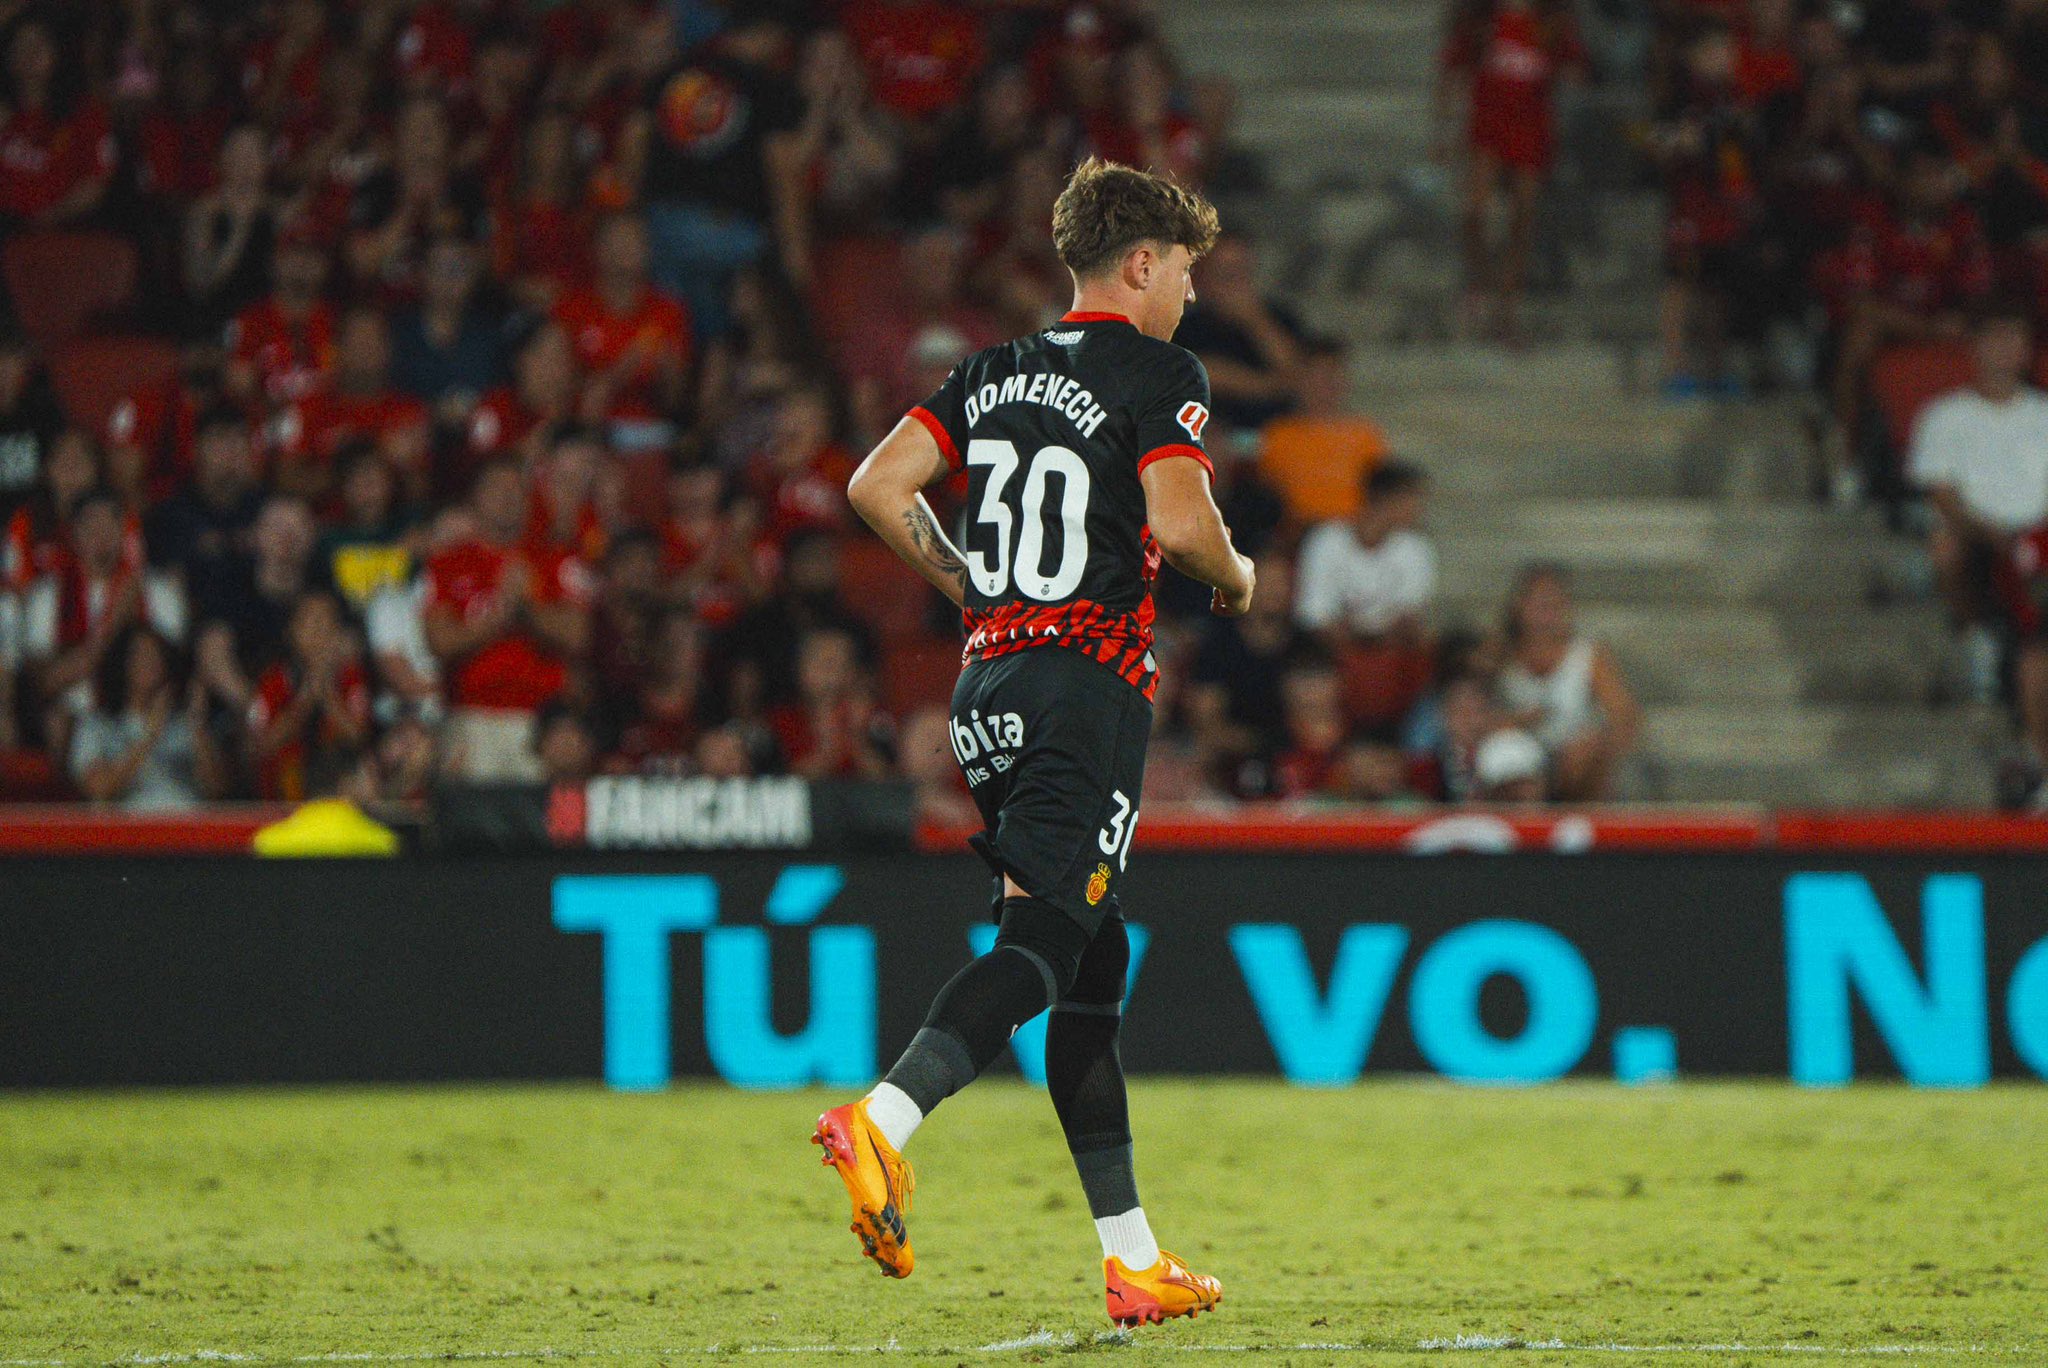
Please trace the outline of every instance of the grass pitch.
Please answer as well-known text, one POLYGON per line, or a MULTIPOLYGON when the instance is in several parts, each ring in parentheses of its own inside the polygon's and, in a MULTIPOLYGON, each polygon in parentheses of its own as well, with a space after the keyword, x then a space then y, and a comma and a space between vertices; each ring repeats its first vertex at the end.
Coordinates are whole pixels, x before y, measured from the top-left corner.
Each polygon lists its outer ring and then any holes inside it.
POLYGON ((1133 1094, 1142 1191, 1164 1242, 1227 1284, 1220 1313, 1120 1337, 1106 1334, 1094 1236, 1048 1103, 1024 1085, 988 1081, 948 1104, 917 1139, 916 1276, 895 1284, 857 1256, 840 1187, 805 1141, 823 1094, 749 1095, 704 1087, 630 1098, 581 1087, 0 1096, 0 1362, 419 1361, 445 1357, 692 1363, 765 1357, 833 1361, 884 1347, 932 1363, 1056 1362, 1082 1352, 1122 1363, 1189 1362, 1189 1350, 1250 1350, 1273 1362, 1547 1364, 1645 1359, 1658 1365, 1893 1360, 1971 1364, 2048 1364, 2048 1089, 1934 1095, 1878 1086, 1817 1094, 1773 1085, 1686 1085, 1656 1091, 1582 1085, 1488 1092, 1412 1081, 1312 1093, 1266 1083, 1140 1081, 1133 1094))

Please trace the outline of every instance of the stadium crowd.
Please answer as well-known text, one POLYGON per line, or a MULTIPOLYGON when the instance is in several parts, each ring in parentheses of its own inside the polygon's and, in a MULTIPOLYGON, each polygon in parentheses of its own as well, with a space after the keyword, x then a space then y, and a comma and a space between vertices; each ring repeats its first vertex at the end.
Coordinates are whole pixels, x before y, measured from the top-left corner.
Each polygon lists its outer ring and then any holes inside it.
MULTIPOLYGON (((0 251, 9 303, 0 341, 0 795, 167 808, 226 798, 418 801, 440 780, 571 781, 600 772, 908 777, 930 816, 970 818, 943 720, 959 649, 958 623, 849 516, 843 484, 857 456, 971 350, 1059 317, 1070 288, 1048 242, 1049 208, 1069 165, 1088 152, 1171 170, 1222 200, 1258 191, 1257 162, 1229 145, 1229 87, 1183 79, 1143 0, 558 1, 110 1, 0 5, 0 251)), ((1220 496, 1265 585, 1252 618, 1221 623, 1186 581, 1160 585, 1159 651, 1168 658, 1152 797, 1535 798, 1597 795, 1634 729, 1634 706, 1605 654, 1573 633, 1563 573, 1531 571, 1497 640, 1438 640, 1429 622, 1436 564, 1420 522, 1428 483, 1345 408, 1346 354, 1258 293, 1253 243, 1228 237, 1205 264, 1181 337, 1213 376, 1220 496)))
POLYGON ((1730 368, 1731 344, 1763 358, 1790 349, 1817 357, 1819 470, 1835 502, 1884 501, 1904 529, 1924 531, 1935 580, 1958 630, 1957 691, 1984 701, 2006 694, 2016 703, 2026 755, 2007 799, 2038 787, 2048 749, 2048 657, 2039 645, 2042 530, 2048 523, 2048 401, 2035 386, 2048 380, 2048 216, 2048 7, 2037 0, 1870 0, 1844 5, 1802 5, 1793 0, 1673 0, 1652 75, 1663 115, 1649 141, 1669 187, 1664 335, 1673 392, 1739 392, 1743 380, 1772 379, 1768 364, 1746 378, 1730 368))

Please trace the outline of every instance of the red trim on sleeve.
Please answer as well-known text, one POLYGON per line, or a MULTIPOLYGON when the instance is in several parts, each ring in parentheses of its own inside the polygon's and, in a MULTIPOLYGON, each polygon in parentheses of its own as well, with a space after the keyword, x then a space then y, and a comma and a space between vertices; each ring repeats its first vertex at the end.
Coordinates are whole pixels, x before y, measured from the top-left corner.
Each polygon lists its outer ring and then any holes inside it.
POLYGON ((1208 473, 1213 483, 1215 475, 1213 462, 1201 448, 1188 444, 1174 443, 1156 447, 1141 457, 1136 467, 1141 474, 1153 461, 1175 457, 1184 457, 1196 460, 1208 473))
POLYGON ((1080 322, 1114 321, 1128 323, 1132 321, 1123 314, 1111 312, 1083 311, 1069 311, 1058 320, 1063 323, 1080 322))
POLYGON ((963 468, 964 463, 951 436, 937 417, 921 405, 911 408, 906 416, 920 422, 934 438, 951 468, 957 471, 963 468))

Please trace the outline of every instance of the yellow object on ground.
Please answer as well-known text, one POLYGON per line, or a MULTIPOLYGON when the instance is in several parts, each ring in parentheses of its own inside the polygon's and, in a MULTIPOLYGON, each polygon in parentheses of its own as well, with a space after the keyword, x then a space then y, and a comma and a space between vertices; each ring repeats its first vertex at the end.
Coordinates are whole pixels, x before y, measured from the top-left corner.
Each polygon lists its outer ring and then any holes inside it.
POLYGON ((256 854, 268 857, 387 857, 399 854, 400 842, 396 832, 369 817, 345 799, 320 799, 303 804, 289 816, 257 831, 252 841, 256 854))

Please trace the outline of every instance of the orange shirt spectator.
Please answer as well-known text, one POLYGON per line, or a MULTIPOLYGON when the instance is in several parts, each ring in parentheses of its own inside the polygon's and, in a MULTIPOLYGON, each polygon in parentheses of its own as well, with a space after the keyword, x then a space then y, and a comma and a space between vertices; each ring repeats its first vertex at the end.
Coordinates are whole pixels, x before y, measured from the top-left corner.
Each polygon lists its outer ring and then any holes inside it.
POLYGON ((1298 386, 1298 409, 1268 422, 1262 431, 1260 464, 1263 473, 1282 498, 1292 518, 1303 524, 1350 518, 1358 510, 1363 482, 1375 465, 1388 454, 1388 443, 1379 428, 1368 420, 1344 411, 1349 383, 1348 357, 1341 343, 1313 337, 1303 344, 1298 386))
POLYGON ((1362 481, 1389 451, 1385 436, 1368 418, 1349 416, 1319 417, 1296 415, 1272 420, 1263 431, 1260 464, 1264 474, 1283 499, 1292 518, 1304 524, 1347 518, 1357 512, 1362 481))

